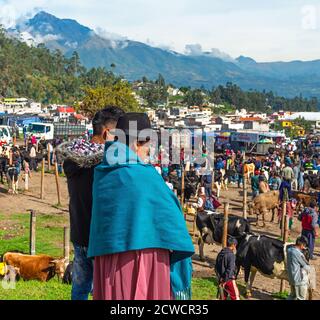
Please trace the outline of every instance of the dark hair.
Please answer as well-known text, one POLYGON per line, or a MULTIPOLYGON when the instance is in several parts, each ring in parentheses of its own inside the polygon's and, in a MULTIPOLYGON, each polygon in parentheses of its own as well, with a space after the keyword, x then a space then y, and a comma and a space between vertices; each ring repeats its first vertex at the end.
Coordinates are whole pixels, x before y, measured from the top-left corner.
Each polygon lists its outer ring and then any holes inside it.
POLYGON ((230 247, 233 245, 236 245, 237 247, 238 241, 233 237, 229 237, 227 241, 227 246, 230 247))
POLYGON ((316 203, 313 199, 310 203, 310 207, 313 208, 315 208, 317 204, 316 203))
POLYGON ((93 135, 101 135, 104 128, 105 127, 111 124, 112 124, 116 125, 118 120, 121 116, 125 114, 125 113, 121 108, 114 106, 108 106, 102 110, 98 111, 95 115, 92 122, 93 128, 93 135))
POLYGON ((296 239, 296 244, 297 246, 304 245, 306 247, 308 247, 308 240, 305 236, 301 236, 296 239))

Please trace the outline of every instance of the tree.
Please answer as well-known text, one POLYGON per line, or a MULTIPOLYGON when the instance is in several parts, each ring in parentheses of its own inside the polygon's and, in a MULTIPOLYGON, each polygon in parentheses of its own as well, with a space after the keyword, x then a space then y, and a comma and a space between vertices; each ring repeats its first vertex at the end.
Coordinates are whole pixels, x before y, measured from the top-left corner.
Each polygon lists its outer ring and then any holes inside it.
POLYGON ((204 103, 204 96, 201 90, 199 89, 194 89, 196 90, 192 90, 188 91, 184 99, 184 102, 189 106, 202 106, 204 103))
POLYGON ((306 132, 310 132, 312 128, 312 125, 313 123, 304 119, 305 118, 298 117, 300 118, 295 119, 293 122, 294 125, 302 127, 306 132))
POLYGON ((92 118, 96 112, 100 110, 109 105, 114 105, 123 108, 127 112, 137 112, 142 111, 138 103, 128 82, 123 81, 119 81, 114 84, 110 84, 106 86, 102 86, 95 88, 86 87, 84 90, 85 96, 82 102, 77 106, 77 110, 89 117, 92 118))

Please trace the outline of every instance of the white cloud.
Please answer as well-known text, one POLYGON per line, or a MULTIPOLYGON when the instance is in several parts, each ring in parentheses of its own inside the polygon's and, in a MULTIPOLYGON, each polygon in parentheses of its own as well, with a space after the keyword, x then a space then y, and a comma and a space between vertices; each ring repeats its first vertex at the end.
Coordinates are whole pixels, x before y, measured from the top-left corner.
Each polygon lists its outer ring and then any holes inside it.
POLYGON ((110 0, 106 1, 100 0, 57 0, 53 1, 45 0, 0 0, 0 14, 2 23, 10 24, 30 12, 34 12, 34 8, 41 8, 53 14, 63 18, 73 18, 93 29, 100 28, 110 31, 111 35, 119 34, 132 39, 144 42, 148 38, 159 47, 167 47, 180 52, 184 52, 186 44, 195 43, 200 45, 202 51, 212 51, 214 55, 229 59, 219 51, 228 52, 233 58, 242 55, 250 56, 259 61, 303 59, 314 59, 319 58, 320 14, 320 4, 318 0, 308 0, 307 4, 315 8, 313 19, 313 30, 303 29, 303 20, 305 16, 302 9, 306 4, 306 0, 271 0, 267 1, 247 0, 201 0, 201 2, 194 0, 110 0), (214 51, 210 48, 220 48, 214 51))
POLYGON ((185 47, 185 53, 188 55, 196 56, 204 54, 203 53, 202 46, 199 44, 187 44, 185 47))

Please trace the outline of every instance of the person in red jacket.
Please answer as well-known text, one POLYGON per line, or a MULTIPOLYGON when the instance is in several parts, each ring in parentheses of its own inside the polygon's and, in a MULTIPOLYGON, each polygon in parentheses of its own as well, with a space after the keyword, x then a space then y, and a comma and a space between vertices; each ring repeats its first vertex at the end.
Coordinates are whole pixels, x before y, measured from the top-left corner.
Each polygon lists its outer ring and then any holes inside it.
POLYGON ((302 235, 306 237, 308 240, 308 246, 310 254, 310 258, 311 260, 315 260, 314 255, 313 257, 314 250, 315 240, 318 236, 318 219, 317 206, 315 201, 312 201, 309 207, 304 209, 304 210, 299 217, 299 219, 302 223, 302 235))

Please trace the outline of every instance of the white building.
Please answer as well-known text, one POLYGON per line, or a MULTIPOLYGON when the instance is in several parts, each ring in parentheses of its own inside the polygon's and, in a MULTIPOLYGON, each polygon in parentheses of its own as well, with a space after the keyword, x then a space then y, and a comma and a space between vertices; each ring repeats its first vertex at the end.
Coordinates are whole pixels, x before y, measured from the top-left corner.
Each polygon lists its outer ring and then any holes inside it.
POLYGON ((0 112, 11 114, 37 114, 42 112, 41 107, 41 103, 37 103, 32 101, 25 98, 7 98, 0 102, 0 112))

